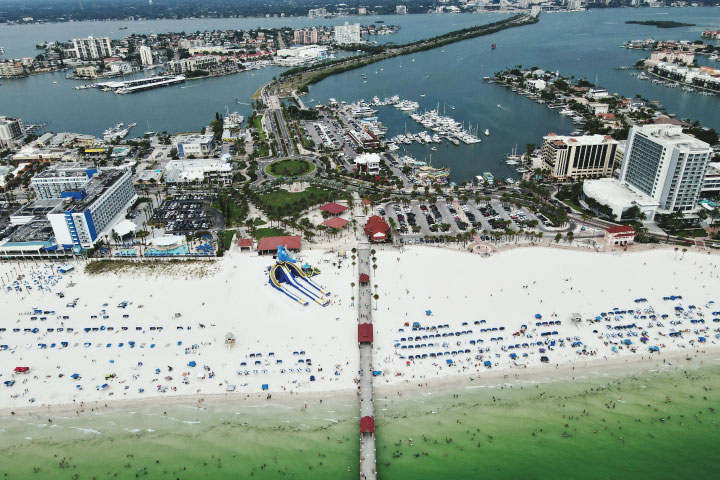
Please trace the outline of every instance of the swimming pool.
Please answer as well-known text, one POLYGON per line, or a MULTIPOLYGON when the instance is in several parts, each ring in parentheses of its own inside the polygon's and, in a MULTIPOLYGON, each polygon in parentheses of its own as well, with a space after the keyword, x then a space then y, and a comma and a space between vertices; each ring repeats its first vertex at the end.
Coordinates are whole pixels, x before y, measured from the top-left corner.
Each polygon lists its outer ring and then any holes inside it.
POLYGON ((137 251, 135 250, 137 249, 123 249, 116 251, 113 256, 136 256, 137 251))
POLYGON ((182 245, 177 247, 170 250, 160 250, 152 248, 147 248, 145 255, 148 256, 169 256, 186 255, 190 252, 187 245, 182 245))

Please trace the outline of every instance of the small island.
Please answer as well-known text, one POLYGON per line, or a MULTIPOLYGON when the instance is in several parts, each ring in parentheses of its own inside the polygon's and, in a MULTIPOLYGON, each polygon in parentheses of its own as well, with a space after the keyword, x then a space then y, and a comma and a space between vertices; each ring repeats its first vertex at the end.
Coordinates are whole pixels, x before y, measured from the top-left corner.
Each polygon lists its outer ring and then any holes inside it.
POLYGON ((695 26, 695 24, 678 22, 674 21, 668 21, 648 20, 642 21, 633 20, 624 22, 627 24, 634 24, 655 26, 658 28, 675 28, 682 27, 695 26))

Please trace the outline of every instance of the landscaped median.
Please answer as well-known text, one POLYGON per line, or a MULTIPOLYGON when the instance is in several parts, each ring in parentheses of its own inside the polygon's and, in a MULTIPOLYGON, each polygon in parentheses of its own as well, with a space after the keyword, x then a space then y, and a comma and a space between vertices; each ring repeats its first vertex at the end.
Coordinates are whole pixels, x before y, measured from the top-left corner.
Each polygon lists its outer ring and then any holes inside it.
POLYGON ((306 175, 314 171, 316 167, 313 163, 302 159, 283 159, 272 162, 265 167, 265 171, 268 175, 276 177, 298 177, 306 175))

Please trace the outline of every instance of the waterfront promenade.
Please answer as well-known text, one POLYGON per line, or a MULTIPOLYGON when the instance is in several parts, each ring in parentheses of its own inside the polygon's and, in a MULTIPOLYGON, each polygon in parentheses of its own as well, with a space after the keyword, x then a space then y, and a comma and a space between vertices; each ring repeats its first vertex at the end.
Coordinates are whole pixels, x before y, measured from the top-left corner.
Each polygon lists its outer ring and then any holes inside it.
MULTIPOLYGON (((359 384, 361 429, 360 436, 360 479, 376 479, 376 454, 374 424, 372 346, 372 342, 358 342, 360 358, 360 377, 359 384), (372 431, 367 431, 368 418, 372 419, 372 431)), ((370 281, 363 283, 359 283, 358 292, 358 324, 372 324, 372 293, 370 281)), ((362 245, 358 250, 358 275, 371 275, 369 245, 362 245)))

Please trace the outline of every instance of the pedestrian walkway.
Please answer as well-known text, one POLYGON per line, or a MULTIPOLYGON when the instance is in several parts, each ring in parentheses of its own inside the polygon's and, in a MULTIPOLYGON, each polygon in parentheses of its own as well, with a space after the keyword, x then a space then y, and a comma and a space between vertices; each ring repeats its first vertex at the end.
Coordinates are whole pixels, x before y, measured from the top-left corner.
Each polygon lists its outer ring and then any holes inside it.
MULTIPOLYGON (((373 391, 372 341, 359 342, 360 366, 360 380, 359 384, 361 437, 360 442, 360 479, 376 479, 376 458, 373 391)), ((358 295, 358 324, 372 324, 372 287, 370 281, 363 283, 359 282, 358 295)), ((369 246, 363 245, 357 251, 359 264, 358 275, 371 275, 369 246)))

